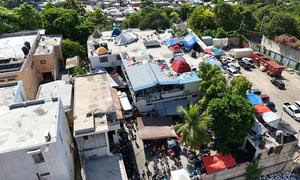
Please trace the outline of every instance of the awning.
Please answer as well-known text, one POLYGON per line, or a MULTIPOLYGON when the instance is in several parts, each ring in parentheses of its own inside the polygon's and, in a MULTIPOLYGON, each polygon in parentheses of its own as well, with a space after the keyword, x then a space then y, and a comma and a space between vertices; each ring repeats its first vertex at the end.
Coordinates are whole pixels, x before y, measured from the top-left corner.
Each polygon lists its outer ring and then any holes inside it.
POLYGON ((290 124, 284 121, 280 121, 278 125, 278 128, 276 129, 280 130, 289 135, 294 135, 298 133, 292 128, 290 124))
POLYGON ((271 111, 266 105, 262 104, 259 104, 254 106, 255 108, 256 113, 260 116, 264 115, 262 114, 266 112, 271 112, 271 111))
POLYGON ((166 139, 164 138, 175 138, 176 136, 175 130, 171 128, 171 123, 170 119, 166 118, 158 117, 137 117, 138 129, 139 129, 138 133, 138 137, 143 140, 166 139))
POLYGON ((267 123, 270 126, 274 128, 277 128, 279 123, 281 120, 281 119, 278 115, 273 112, 265 112, 267 113, 263 113, 262 118, 266 124, 267 123))
POLYGON ((78 56, 74 56, 76 57, 68 58, 66 59, 66 63, 65 68, 68 69, 78 66, 79 66, 79 57, 78 56))
POLYGON ((224 155, 218 154, 219 155, 209 156, 205 156, 202 158, 204 166, 207 172, 207 173, 211 173, 222 170, 228 168, 236 166, 236 162, 232 156, 231 154, 224 155))

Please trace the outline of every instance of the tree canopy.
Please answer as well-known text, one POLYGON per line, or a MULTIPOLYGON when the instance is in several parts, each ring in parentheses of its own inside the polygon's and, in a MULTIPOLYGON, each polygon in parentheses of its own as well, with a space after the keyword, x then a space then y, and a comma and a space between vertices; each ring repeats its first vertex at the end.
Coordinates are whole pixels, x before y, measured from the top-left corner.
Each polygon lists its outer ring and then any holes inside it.
POLYGON ((214 65, 211 65, 205 62, 201 62, 199 65, 199 69, 198 74, 199 78, 201 79, 199 87, 200 91, 204 94, 204 97, 199 101, 201 108, 206 108, 206 106, 210 100, 214 98, 221 97, 224 93, 226 90, 226 81, 225 77, 218 66, 214 65))
POLYGON ((213 118, 212 122, 211 127, 215 135, 218 140, 217 147, 218 151, 226 153, 230 151, 233 146, 242 144, 245 137, 254 124, 254 110, 252 106, 247 99, 239 95, 231 94, 227 94, 222 98, 216 98, 210 101, 207 110, 212 116, 213 118))
POLYGON ((212 29, 216 27, 214 20, 214 14, 210 9, 200 6, 199 6, 190 14, 189 19, 189 23, 192 27, 193 28, 198 30, 201 31, 209 29, 212 29))
POLYGON ((206 144, 210 142, 210 135, 208 131, 208 125, 211 121, 212 120, 211 116, 207 113, 200 113, 198 104, 192 104, 187 108, 189 109, 184 109, 181 105, 177 110, 179 114, 182 118, 183 122, 174 126, 174 128, 177 134, 181 136, 182 140, 186 146, 190 146, 193 149, 200 149, 201 146, 206 144))
POLYGON ((82 58, 86 57, 86 52, 85 47, 79 44, 78 42, 72 41, 70 39, 66 39, 62 41, 62 49, 63 55, 65 58, 72 57, 76 56, 77 55, 81 57, 82 58))
POLYGON ((231 81, 229 85, 229 92, 236 95, 244 96, 244 97, 246 96, 246 92, 251 89, 252 85, 252 83, 244 76, 237 76, 239 77, 234 77, 231 81))

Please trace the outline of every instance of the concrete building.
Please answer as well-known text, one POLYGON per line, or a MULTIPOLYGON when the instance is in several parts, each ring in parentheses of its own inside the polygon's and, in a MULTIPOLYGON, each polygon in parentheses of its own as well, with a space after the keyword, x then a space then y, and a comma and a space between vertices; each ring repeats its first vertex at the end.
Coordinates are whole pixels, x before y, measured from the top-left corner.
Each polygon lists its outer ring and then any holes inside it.
MULTIPOLYGON (((181 49, 179 52, 175 52, 166 45, 166 40, 167 40, 173 37, 170 31, 160 34, 153 30, 144 31, 137 29, 132 29, 128 30, 123 30, 122 33, 125 33, 124 38, 118 38, 121 34, 116 38, 112 36, 112 32, 101 32, 100 44, 105 44, 106 48, 110 53, 109 55, 117 55, 121 57, 122 70, 129 88, 133 101, 133 105, 142 113, 154 112, 164 116, 177 114, 176 108, 179 104, 185 107, 190 103, 194 103, 199 99, 201 94, 199 91, 198 85, 200 80, 196 72, 201 58, 194 58, 188 53, 184 53, 181 49), (178 61, 176 60, 185 61, 184 65, 188 64, 188 71, 181 72, 180 70, 176 69, 172 62, 178 61), (138 37, 136 39, 132 37, 138 37)), ((95 63, 94 68, 98 68, 100 66, 95 63)), ((198 39, 194 40, 199 44, 198 39)))
POLYGON ((71 84, 67 84, 65 81, 61 80, 56 80, 58 81, 55 81, 43 84, 40 85, 37 93, 36 98, 38 100, 46 100, 54 98, 60 98, 61 101, 63 105, 64 111, 66 115, 70 129, 71 128, 72 130, 73 126, 73 119, 72 100, 72 95, 73 93, 72 86, 71 84))
POLYGON ((33 31, 25 31, 14 33, 8 34, 4 34, 0 36, 0 82, 5 82, 9 81, 22 80, 26 94, 29 99, 34 99, 40 82, 46 81, 57 80, 59 73, 59 64, 63 64, 63 59, 61 49, 61 36, 57 35, 53 36, 45 36, 45 30, 37 30, 33 31))
POLYGON ((76 77, 74 83, 74 136, 76 140, 82 164, 83 170, 82 176, 87 179, 91 180, 102 179, 127 179, 123 162, 121 158, 117 161, 115 157, 104 158, 107 156, 111 156, 114 146, 119 143, 118 131, 120 128, 119 115, 122 114, 120 104, 116 105, 116 103, 121 103, 114 100, 118 97, 117 92, 113 93, 108 80, 108 76, 105 72, 103 73, 95 74, 76 77), (108 173, 117 168, 120 173, 108 173))
POLYGON ((68 127, 67 122, 62 104, 59 99, 55 98, 47 101, 40 100, 24 102, 10 105, 9 107, 9 111, 1 115, 0 122, 0 180, 18 180, 23 179, 42 180, 73 180, 74 178, 73 151, 74 149, 70 132, 68 127))
POLYGON ((15 103, 20 103, 28 100, 24 90, 22 81, 15 81, 17 82, 13 82, 1 83, 0 86, 0 116, 4 113, 10 110, 8 106, 15 103))
POLYGON ((265 54, 269 56, 278 62, 282 64, 287 67, 299 70, 300 72, 300 51, 284 45, 280 44, 277 43, 270 39, 269 39, 265 36, 264 35, 261 42, 261 46, 260 51, 265 54))
POLYGON ((112 91, 109 85, 106 73, 99 73, 101 74, 88 75, 75 78, 74 87, 74 136, 77 142, 80 154, 87 158, 94 156, 106 156, 111 154, 111 145, 118 143, 118 134, 117 132, 120 127, 112 95, 112 91))

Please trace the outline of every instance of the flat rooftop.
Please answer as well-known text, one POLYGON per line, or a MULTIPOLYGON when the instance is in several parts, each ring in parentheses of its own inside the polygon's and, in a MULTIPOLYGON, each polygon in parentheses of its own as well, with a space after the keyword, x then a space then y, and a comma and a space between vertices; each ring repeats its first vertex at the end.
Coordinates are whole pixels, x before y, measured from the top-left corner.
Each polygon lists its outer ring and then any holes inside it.
POLYGON ((45 30, 34 30, 30 31, 23 31, 19 32, 0 35, 0 73, 16 71, 20 70, 26 58, 23 52, 22 47, 24 47, 24 42, 29 42, 31 47, 36 41, 37 35, 38 33, 43 34, 45 33, 45 30))
POLYGON ((16 99, 16 93, 19 83, 20 82, 12 82, 8 83, 0 84, 0 115, 1 115, 9 110, 8 106, 11 104, 15 103, 16 99))
POLYGON ((53 53, 52 52, 55 46, 59 46, 61 43, 61 39, 63 38, 59 35, 44 35, 42 36, 41 37, 39 43, 35 52, 34 55, 40 55, 53 53))
POLYGON ((62 80, 58 80, 56 81, 55 81, 43 84, 40 85, 36 97, 36 99, 41 99, 39 100, 46 99, 50 99, 54 97, 57 97, 61 99, 63 106, 65 111, 69 111, 71 110, 72 96, 72 85, 70 84, 66 84, 66 82, 62 80))
MULTIPOLYGON (((134 58, 136 61, 140 61, 149 60, 150 55, 154 60, 164 60, 169 63, 174 56, 173 52, 169 49, 165 42, 165 40, 172 38, 172 33, 165 33, 159 34, 154 30, 127 29, 122 31, 128 33, 138 36, 138 40, 132 43, 126 45, 120 46, 116 44, 116 38, 111 36, 112 35, 112 31, 101 32, 101 38, 94 38, 90 36, 87 43, 88 45, 88 55, 91 56, 91 51, 95 55, 97 54, 94 46, 92 45, 95 43, 101 44, 102 43, 107 43, 108 49, 112 54, 116 54, 127 53, 130 58, 134 58), (144 45, 144 41, 155 41, 159 43, 160 47, 156 47, 148 48, 144 45)), ((188 64, 191 66, 191 69, 198 69, 199 64, 202 59, 200 58, 196 59, 191 57, 188 53, 182 53, 181 56, 183 56, 188 64)))
POLYGON ((105 131, 108 129, 106 117, 104 116, 97 116, 95 119, 93 114, 103 114, 109 112, 115 112, 115 109, 111 90, 106 73, 98 73, 100 74, 95 74, 76 77, 74 83, 74 131, 75 135, 82 133, 101 132, 105 131))
POLYGON ((101 157, 96 159, 92 159, 86 160, 86 168, 85 166, 86 172, 87 180, 97 180, 101 179, 110 180, 126 180, 128 179, 126 173, 125 167, 122 158, 118 155, 112 155, 114 156, 109 156, 101 157))
POLYGON ((25 149, 37 146, 46 143, 44 135, 49 132, 51 136, 50 142, 54 142, 56 138, 57 127, 59 114, 58 113, 59 105, 59 101, 55 100, 46 102, 42 100, 43 101, 30 101, 22 104, 22 103, 17 106, 1 116, 0 121, 0 153, 8 152, 17 150, 21 149, 25 149))

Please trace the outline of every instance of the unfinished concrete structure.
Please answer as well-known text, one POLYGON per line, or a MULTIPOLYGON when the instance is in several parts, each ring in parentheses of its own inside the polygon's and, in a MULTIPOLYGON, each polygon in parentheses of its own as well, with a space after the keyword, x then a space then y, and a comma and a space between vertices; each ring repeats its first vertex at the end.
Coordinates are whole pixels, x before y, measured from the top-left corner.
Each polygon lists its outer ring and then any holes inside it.
POLYGON ((40 82, 56 80, 59 75, 59 64, 63 64, 63 60, 61 48, 61 35, 55 35, 51 36, 45 35, 45 30, 36 30, 34 31, 23 31, 15 33, 8 34, 4 34, 0 36, 0 82, 4 82, 11 81, 20 80, 23 82, 25 91, 29 99, 34 99, 40 82))

